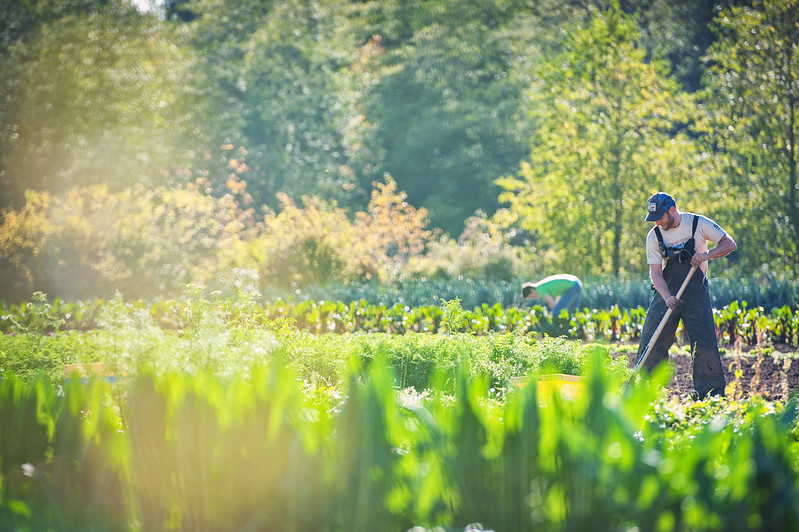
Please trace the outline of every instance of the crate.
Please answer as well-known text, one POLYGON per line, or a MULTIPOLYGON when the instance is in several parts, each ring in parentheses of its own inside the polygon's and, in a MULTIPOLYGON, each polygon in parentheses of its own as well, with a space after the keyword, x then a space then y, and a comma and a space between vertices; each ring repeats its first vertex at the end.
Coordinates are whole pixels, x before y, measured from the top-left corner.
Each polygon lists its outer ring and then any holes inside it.
POLYGON ((534 375, 530 377, 513 377, 511 380, 512 385, 520 388, 529 383, 531 379, 536 381, 537 387, 537 395, 539 402, 547 402, 556 392, 561 399, 573 400, 580 396, 585 390, 585 377, 566 374, 544 374, 542 375, 534 375))
POLYGON ((116 378, 115 371, 102 363, 88 363, 84 364, 66 364, 64 374, 66 382, 69 382, 73 375, 77 376, 84 383, 88 382, 90 378, 101 378, 107 382, 116 382, 116 378))

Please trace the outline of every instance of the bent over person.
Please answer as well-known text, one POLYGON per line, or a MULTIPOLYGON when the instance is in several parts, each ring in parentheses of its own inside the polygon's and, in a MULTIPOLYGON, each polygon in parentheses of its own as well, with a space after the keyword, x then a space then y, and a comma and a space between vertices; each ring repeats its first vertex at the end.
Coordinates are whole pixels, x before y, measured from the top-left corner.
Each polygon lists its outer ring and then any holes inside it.
POLYGON ((559 316, 562 309, 567 309, 571 314, 579 305, 581 300, 582 286, 580 279, 573 275, 567 274, 559 274, 547 277, 535 283, 527 282, 522 285, 522 297, 530 299, 543 298, 552 311, 553 316, 559 316))
POLYGON ((645 349, 668 309, 672 309, 672 313, 647 356, 645 366, 649 371, 668 357, 668 351, 674 341, 678 323, 681 318, 689 339, 692 357, 692 373, 695 397, 702 398, 708 395, 723 395, 726 383, 717 343, 715 327, 707 280, 708 260, 725 256, 736 249, 736 243, 722 228, 704 215, 678 212, 674 199, 668 194, 660 192, 650 197, 647 204, 648 213, 645 219, 655 224, 646 236, 646 254, 654 293, 644 322, 636 363, 639 364, 645 349), (679 300, 675 297, 692 266, 697 267, 679 300), (713 249, 708 250, 708 242, 717 243, 713 249))

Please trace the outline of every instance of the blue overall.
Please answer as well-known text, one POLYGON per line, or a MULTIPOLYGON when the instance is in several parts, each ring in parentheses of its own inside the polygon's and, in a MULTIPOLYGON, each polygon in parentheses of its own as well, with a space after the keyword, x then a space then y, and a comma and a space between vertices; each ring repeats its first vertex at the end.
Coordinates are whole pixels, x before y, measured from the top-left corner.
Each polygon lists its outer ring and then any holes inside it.
MULTIPOLYGON (((696 397, 703 398, 708 395, 724 395, 726 381, 717 344, 715 326, 707 279, 699 268, 691 278, 681 297, 681 302, 671 315, 656 342, 651 348, 645 364, 647 370, 651 370, 659 363, 667 358, 669 349, 674 342, 676 330, 681 318, 690 342, 692 358, 692 375, 696 397)), ((646 317, 641 336, 636 363, 640 361, 644 350, 668 309, 661 295, 655 289, 646 317)), ((676 294, 691 268, 690 257, 682 253, 669 258, 666 266, 663 270, 663 275, 671 294, 676 294)))
POLYGON ((555 306, 552 310, 552 315, 555 317, 559 316, 562 310, 565 309, 570 313, 574 312, 580 304, 581 301, 582 287, 581 281, 577 280, 574 285, 561 294, 560 298, 555 306))

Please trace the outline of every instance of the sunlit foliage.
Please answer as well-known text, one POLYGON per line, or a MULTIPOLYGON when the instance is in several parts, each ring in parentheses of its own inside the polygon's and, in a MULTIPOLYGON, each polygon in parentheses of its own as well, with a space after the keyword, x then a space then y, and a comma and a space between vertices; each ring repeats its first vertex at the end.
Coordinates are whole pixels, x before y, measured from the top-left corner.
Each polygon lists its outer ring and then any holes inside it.
POLYGON ((2 59, 4 73, 0 79, 0 166, 0 205, 22 206, 26 189, 62 193, 75 186, 105 184, 112 190, 120 190, 139 183, 151 188, 186 180, 172 171, 189 163, 194 148, 205 143, 204 133, 191 120, 192 114, 201 109, 193 87, 193 57, 190 51, 174 46, 155 18, 142 16, 130 4, 116 0, 61 11, 41 6, 43 19, 12 43, 2 59))
POLYGON ((24 208, 5 212, 0 229, 0 266, 7 280, 0 289, 2 298, 24 299, 35 290, 68 298, 109 297, 118 291, 134 298, 156 293, 179 294, 187 284, 198 283, 236 291, 244 278, 255 291, 262 285, 285 289, 321 284, 330 281, 374 280, 384 282, 392 278, 411 257, 421 255, 434 234, 427 228, 426 212, 407 204, 391 178, 376 184, 368 212, 357 212, 352 220, 342 208, 315 197, 305 197, 300 205, 281 193, 281 209, 259 216, 247 205, 251 200, 245 184, 237 175, 238 162, 231 169, 226 186, 228 193, 220 197, 207 193, 213 189, 204 177, 187 187, 146 189, 143 185, 115 193, 105 186, 75 187, 62 196, 29 190, 24 208))
POLYGON ((690 170, 695 150, 690 139, 678 130, 691 118, 691 101, 668 76, 665 64, 647 58, 645 50, 639 45, 640 35, 635 19, 623 14, 615 2, 607 11, 598 11, 586 27, 576 26, 564 37, 560 53, 542 60, 532 90, 534 103, 531 110, 536 126, 529 160, 524 162, 518 175, 498 180, 507 191, 500 196, 524 228, 537 234, 540 252, 553 254, 553 265, 576 273, 599 272, 622 274, 643 271, 643 236, 648 228, 644 223, 646 197, 659 190, 668 190, 677 198, 687 197, 702 188, 703 176, 690 170))
POLYGON ((458 531, 476 522, 492 530, 549 530, 636 527, 649 530, 674 530, 677 523, 690 530, 793 530, 799 522, 795 501, 799 490, 796 468, 797 404, 715 398, 686 405, 662 400, 658 394, 669 373, 660 371, 651 382, 621 392, 622 382, 602 366, 608 351, 598 347, 586 352, 585 383, 572 399, 556 392, 542 393, 534 381, 500 399, 479 373, 471 377, 466 357, 436 379, 453 391, 394 389, 397 377, 381 352, 351 361, 340 388, 302 379, 279 359, 245 376, 220 377, 211 371, 154 373, 145 371, 110 384, 96 378, 82 382, 74 373, 59 393, 51 383, 0 379, 0 421, 16 430, 0 432, 0 519, 16 528, 117 529, 225 530, 251 527, 286 530, 363 530, 447 527, 458 531))
POLYGON ((8 283, 2 288, 6 298, 38 290, 70 297, 112 296, 116 290, 130 295, 181 290, 184 284, 200 280, 215 268, 218 251, 232 244, 252 222, 250 212, 242 211, 231 198, 214 199, 191 188, 177 189, 135 187, 113 194, 105 185, 75 188, 60 196, 28 190, 26 207, 18 211, 6 211, 0 231, 0 246, 3 250, 0 261, 8 283))
POLYGON ((799 153, 797 146, 799 135, 799 33, 799 3, 795 0, 757 0, 753 6, 725 9, 717 19, 718 40, 708 52, 707 104, 712 121, 711 137, 720 156, 717 194, 728 201, 726 207, 740 236, 739 247, 751 247, 758 250, 755 255, 742 255, 747 270, 758 268, 796 272, 799 261, 799 153))

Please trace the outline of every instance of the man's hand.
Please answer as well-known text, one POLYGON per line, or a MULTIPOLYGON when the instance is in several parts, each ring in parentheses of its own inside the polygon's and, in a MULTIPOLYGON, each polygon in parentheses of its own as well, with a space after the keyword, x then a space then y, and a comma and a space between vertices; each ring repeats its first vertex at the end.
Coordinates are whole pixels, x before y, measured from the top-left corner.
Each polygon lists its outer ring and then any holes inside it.
POLYGON ((671 309, 674 310, 678 307, 681 302, 682 301, 674 296, 669 296, 665 301, 666 305, 671 309))
POLYGON ((708 252, 699 252, 701 253, 696 253, 692 256, 691 261, 691 265, 698 268, 701 264, 709 259, 708 252))
POLYGON ((655 264, 650 264, 650 275, 653 285, 670 309, 675 310, 681 301, 675 297, 670 293, 669 288, 662 274, 662 266, 659 262, 655 264))

